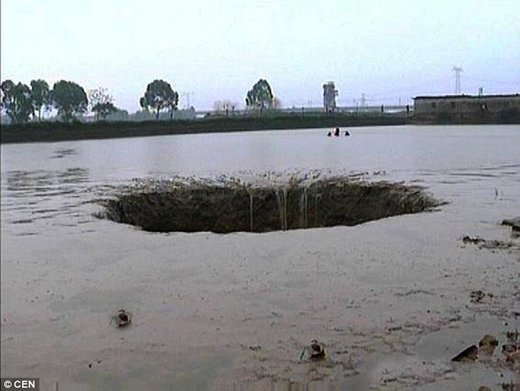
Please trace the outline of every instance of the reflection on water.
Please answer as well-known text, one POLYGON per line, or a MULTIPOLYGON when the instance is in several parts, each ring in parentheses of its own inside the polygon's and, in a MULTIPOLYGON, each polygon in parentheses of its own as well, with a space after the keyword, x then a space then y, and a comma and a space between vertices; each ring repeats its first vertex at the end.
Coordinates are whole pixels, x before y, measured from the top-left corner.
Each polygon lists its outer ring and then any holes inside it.
POLYGON ((484 167, 476 169, 475 168, 457 169, 448 169, 436 170, 426 169, 418 170, 417 173, 423 176, 446 176, 457 177, 456 182, 468 180, 483 180, 489 178, 498 178, 510 176, 512 181, 520 181, 518 176, 520 168, 520 163, 518 164, 498 165, 496 166, 484 167))
POLYGON ((51 158, 60 159, 64 158, 68 156, 75 155, 77 154, 76 150, 71 148, 67 148, 61 149, 62 148, 58 149, 57 149, 51 157, 51 158))
POLYGON ((45 192, 51 191, 63 184, 71 184, 80 183, 88 181, 88 174, 89 170, 85 168, 71 168, 64 171, 46 171, 40 170, 31 172, 27 171, 9 171, 6 176, 7 190, 19 193, 29 190, 35 190, 45 192))
MULTIPOLYGON (((70 168, 63 171, 47 171, 43 170, 29 171, 8 171, 2 177, 2 212, 7 224, 30 224, 40 220, 52 219, 58 217, 78 217, 82 215, 76 208, 83 203, 82 195, 85 191, 85 185, 89 180, 89 168, 70 168)), ((19 235, 34 235, 36 232, 20 232, 19 235)), ((56 222, 57 225, 64 225, 63 222, 56 222)))

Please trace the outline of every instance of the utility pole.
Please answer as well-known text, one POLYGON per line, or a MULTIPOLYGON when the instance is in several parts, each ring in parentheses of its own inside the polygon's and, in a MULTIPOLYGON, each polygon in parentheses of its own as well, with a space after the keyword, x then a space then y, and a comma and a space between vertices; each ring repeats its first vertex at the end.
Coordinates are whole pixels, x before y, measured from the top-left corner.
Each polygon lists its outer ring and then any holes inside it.
POLYGON ((455 95, 460 95, 461 93, 461 85, 460 81, 461 77, 461 74, 463 70, 461 67, 454 66, 452 70, 455 72, 455 95))
POLYGON ((364 92, 363 94, 362 92, 361 99, 360 99, 362 111, 365 111, 366 99, 364 92))
POLYGON ((190 98, 193 94, 194 96, 194 92, 181 92, 181 96, 187 99, 185 99, 186 104, 185 105, 185 109, 189 109, 191 107, 190 104, 190 98))

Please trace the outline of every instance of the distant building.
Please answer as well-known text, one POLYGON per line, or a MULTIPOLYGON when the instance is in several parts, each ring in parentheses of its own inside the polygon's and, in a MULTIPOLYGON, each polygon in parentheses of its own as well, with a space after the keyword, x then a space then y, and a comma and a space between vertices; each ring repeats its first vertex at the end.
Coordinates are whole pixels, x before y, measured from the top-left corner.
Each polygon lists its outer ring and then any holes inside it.
POLYGON ((107 116, 105 120, 110 122, 113 121, 113 122, 118 121, 128 121, 129 119, 129 115, 128 111, 120 109, 115 110, 117 111, 111 113, 107 116))
POLYGON ((330 81, 323 85, 323 101, 325 112, 329 113, 333 113, 336 109, 336 96, 338 95, 338 91, 336 90, 334 82, 330 81))
POLYGON ((414 116, 419 119, 428 120, 438 119, 441 115, 457 121, 462 121, 467 119, 483 117, 492 117, 514 111, 520 111, 520 94, 511 94, 509 95, 477 95, 479 96, 463 95, 431 96, 420 96, 414 98, 414 116))
MULTIPOLYGON (((168 111, 160 112, 159 117, 159 121, 181 120, 190 120, 196 118, 196 113, 195 109, 192 105, 189 109, 174 110, 172 114, 168 111)), ((142 110, 128 115, 126 120, 133 121, 156 121, 156 116, 155 111, 142 110)))
POLYGON ((196 111, 195 109, 192 105, 191 107, 175 111, 175 115, 174 118, 178 120, 192 120, 196 118, 196 111))

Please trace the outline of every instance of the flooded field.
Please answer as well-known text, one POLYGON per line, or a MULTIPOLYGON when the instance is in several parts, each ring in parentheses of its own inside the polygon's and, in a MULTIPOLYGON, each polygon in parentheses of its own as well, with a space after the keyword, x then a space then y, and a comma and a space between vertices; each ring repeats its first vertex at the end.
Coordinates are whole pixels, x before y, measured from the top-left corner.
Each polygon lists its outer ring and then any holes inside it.
MULTIPOLYGON (((284 390, 321 389, 425 390, 496 389, 518 383, 519 359, 512 363, 502 351, 509 334, 520 327, 520 240, 501 220, 520 215, 520 125, 508 126, 414 126, 349 129, 351 137, 327 137, 324 129, 153 137, 113 140, 1 145, 1 176, 1 376, 40 377, 44 390, 67 389, 81 390, 196 389, 284 390), (104 210, 100 201, 114 198, 122 189, 147 181, 166 181, 180 177, 214 181, 246 179, 281 184, 293 178, 326 178, 341 176, 369 182, 383 181, 418 187, 444 203, 431 211, 385 218, 358 225, 257 233, 151 232, 94 216, 104 210), (451 362, 453 357, 488 334, 497 338, 498 345, 492 356, 479 355, 474 362, 451 362), (131 323, 118 329, 113 318, 122 308, 131 315, 131 323), (312 339, 325 348, 325 357, 315 361, 309 353, 312 339)), ((246 202, 243 215, 248 218, 251 205, 246 202)))

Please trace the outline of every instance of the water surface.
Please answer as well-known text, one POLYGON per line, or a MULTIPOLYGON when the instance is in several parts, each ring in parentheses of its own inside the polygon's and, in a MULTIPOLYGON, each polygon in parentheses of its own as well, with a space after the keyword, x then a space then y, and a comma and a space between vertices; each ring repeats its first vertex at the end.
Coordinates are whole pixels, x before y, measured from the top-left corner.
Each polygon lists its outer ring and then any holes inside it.
MULTIPOLYGON (((295 361, 304 343, 317 336, 335 351, 348 351, 363 376, 353 376, 353 383, 365 389, 379 378, 361 368, 385 368, 364 356, 375 348, 391 318, 392 327, 423 317, 427 307, 439 325, 449 324, 458 310, 467 323, 477 315, 467 308, 468 292, 476 288, 495 289, 496 307, 511 309, 517 261, 510 253, 493 253, 461 248, 458 241, 465 233, 503 239, 507 229, 498 225, 501 218, 520 214, 520 125, 508 126, 416 126, 351 128, 351 137, 326 137, 327 129, 208 134, 30 144, 1 145, 1 213, 2 373, 40 377, 51 387, 56 381, 75 389, 137 389, 153 377, 152 388, 201 388, 230 377, 239 382, 251 374, 276 379, 308 379, 310 368, 295 361), (261 234, 153 234, 93 217, 99 207, 91 201, 107 196, 134 178, 169 177, 173 175, 217 176, 271 171, 300 173, 307 171, 329 173, 362 173, 367 179, 397 181, 424 186, 433 195, 450 203, 436 213, 390 218, 358 226, 261 234), (123 307, 133 312, 135 320, 131 328, 122 332, 110 326, 110 314, 123 307), (247 347, 261 345, 259 354, 247 347)), ((504 324, 503 318, 476 324, 469 335, 481 335, 480 324, 504 324)), ((384 341, 394 355, 403 354, 397 341, 384 341)), ((456 340, 457 348, 471 341, 456 340)), ((426 324, 412 330, 431 330, 426 324)), ((446 339, 446 350, 455 341, 446 339)), ((450 365, 449 361, 439 364, 439 369, 450 365)), ((403 333, 399 342, 411 336, 403 333)))

